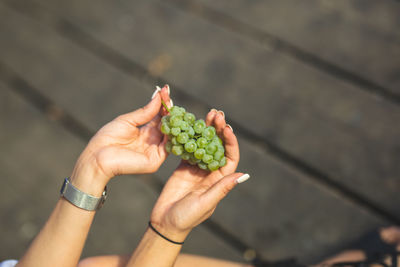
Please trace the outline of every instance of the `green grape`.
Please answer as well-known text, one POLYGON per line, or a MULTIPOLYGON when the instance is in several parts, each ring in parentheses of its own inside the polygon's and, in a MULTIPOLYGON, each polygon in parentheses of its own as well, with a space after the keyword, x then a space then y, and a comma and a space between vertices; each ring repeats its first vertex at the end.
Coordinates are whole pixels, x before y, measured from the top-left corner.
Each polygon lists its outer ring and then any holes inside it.
POLYGON ((219 162, 214 160, 215 161, 213 161, 208 164, 208 168, 210 171, 214 171, 218 169, 219 169, 219 162))
POLYGON ((190 153, 186 152, 183 152, 181 156, 182 159, 185 160, 189 160, 191 157, 190 153))
POLYGON ((166 115, 164 116, 163 116, 161 120, 163 124, 164 123, 169 123, 170 115, 166 115))
POLYGON ((170 108, 169 115, 164 116, 162 119, 161 132, 167 135, 169 140, 165 145, 165 148, 168 153, 172 153, 182 158, 192 165, 196 165, 201 169, 213 171, 225 165, 227 160, 224 155, 225 151, 222 140, 217 136, 215 128, 212 125, 207 127, 205 121, 201 119, 197 120, 194 114, 187 112, 183 107, 175 106, 170 108))
POLYGON ((195 134, 195 132, 193 128, 193 127, 190 126, 186 132, 187 132, 190 138, 193 138, 195 134))
POLYGON ((203 158, 202 159, 203 162, 207 164, 211 163, 213 160, 213 156, 208 154, 204 154, 203 158))
POLYGON ((217 150, 217 146, 213 143, 209 143, 205 148, 205 149, 208 154, 213 155, 217 150))
POLYGON ((175 145, 179 145, 179 142, 178 142, 176 137, 175 136, 170 139, 172 144, 175 145))
POLYGON ((193 159, 191 158, 188 160, 189 164, 194 165, 199 164, 193 159))
POLYGON ((171 128, 172 127, 180 127, 181 121, 182 123, 182 118, 181 116, 173 115, 172 115, 169 120, 171 128))
POLYGON ((181 121, 180 127, 182 131, 188 131, 190 126, 188 122, 184 121, 181 121))
POLYGON ((198 159, 202 159, 205 154, 205 150, 201 148, 197 149, 194 153, 194 157, 198 159))
POLYGON ((173 116, 183 116, 184 114, 180 108, 181 107, 176 106, 174 106, 170 108, 170 114, 173 116))
POLYGON ((185 149, 186 151, 191 153, 195 151, 197 148, 196 142, 192 139, 185 144, 185 149))
POLYGON ((193 128, 194 130, 197 134, 201 134, 206 127, 205 121, 200 119, 200 120, 195 121, 193 128))
POLYGON ((227 161, 226 162, 226 157, 223 157, 219 162, 219 166, 222 167, 226 165, 227 161))
POLYGON ((225 151, 225 150, 223 146, 221 145, 217 145, 217 151, 221 151, 223 154, 225 151))
POLYGON ((184 150, 182 145, 173 145, 172 148, 172 150, 171 150, 173 154, 178 156, 182 154, 184 150))
POLYGON ((201 162, 201 160, 196 158, 195 158, 193 153, 189 154, 191 155, 192 162, 193 161, 197 163, 201 162))
POLYGON ((165 148, 168 153, 171 153, 172 151, 172 147, 173 145, 171 141, 169 141, 165 144, 165 148))
POLYGON ((167 123, 162 123, 161 128, 161 132, 164 134, 168 134, 170 133, 170 129, 167 123))
POLYGON ((213 156, 215 160, 219 161, 224 157, 224 153, 221 151, 217 150, 214 154, 213 156))
POLYGON ((212 142, 216 143, 217 144, 223 145, 223 141, 217 136, 215 136, 212 138, 212 142))
POLYGON ((178 107, 182 115, 183 116, 186 112, 185 108, 181 107, 178 107))
POLYGON ((206 138, 202 137, 198 138, 196 142, 198 146, 198 147, 203 148, 207 146, 208 142, 206 138))
POLYGON ((173 127, 171 130, 171 134, 175 136, 179 135, 179 134, 181 131, 182 130, 178 127, 173 127))
POLYGON ((187 112, 184 116, 184 120, 188 122, 189 123, 193 123, 195 120, 195 115, 191 113, 187 112))
POLYGON ((202 133, 202 136, 208 140, 212 140, 215 135, 216 132, 214 127, 213 126, 209 126, 205 128, 202 133))
POLYGON ((207 170, 208 168, 207 164, 206 164, 202 162, 198 163, 197 165, 200 169, 207 170))
POLYGON ((189 140, 189 135, 187 133, 183 132, 182 132, 177 136, 177 140, 180 144, 184 144, 188 142, 189 140))

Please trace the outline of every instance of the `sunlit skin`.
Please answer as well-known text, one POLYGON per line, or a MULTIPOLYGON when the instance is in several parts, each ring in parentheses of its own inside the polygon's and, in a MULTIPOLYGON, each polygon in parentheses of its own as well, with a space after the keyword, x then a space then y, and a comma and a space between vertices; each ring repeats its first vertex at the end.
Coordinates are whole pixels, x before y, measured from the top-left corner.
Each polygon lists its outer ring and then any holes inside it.
MULTIPOLYGON (((157 171, 167 156, 165 145, 167 138, 160 131, 160 119, 168 111, 161 105, 161 99, 170 104, 167 85, 160 92, 156 91, 152 100, 144 107, 132 112, 120 116, 101 128, 91 140, 80 156, 70 177, 71 183, 83 192, 100 197, 106 184, 116 175, 150 173, 157 171)), ((172 239, 179 241, 185 239, 190 230, 210 216, 219 201, 236 185, 236 180, 243 174, 234 172, 239 159, 239 153, 237 141, 231 129, 227 127, 223 115, 211 110, 207 117, 207 124, 214 125, 226 145, 228 162, 226 166, 215 172, 211 173, 183 163, 173 174, 161 194, 161 199, 157 202, 150 219, 158 230, 172 239), (198 212, 188 212, 195 206, 198 212)), ((80 209, 61 197, 46 223, 20 260, 17 267, 38 266, 42 267, 53 266, 64 267, 77 266, 87 235, 96 212, 80 209)), ((127 259, 126 266, 173 266, 182 246, 168 242, 151 230, 147 229, 141 241, 132 254, 127 259)), ((95 266, 101 266, 102 262, 97 262, 95 266)), ((81 266, 90 261, 82 261, 81 266)))
POLYGON ((161 95, 169 101, 168 91, 164 88, 160 94, 156 94, 154 98, 148 105, 133 112, 121 115, 101 128, 91 140, 78 161, 89 159, 94 161, 103 174, 100 178, 108 180, 117 175, 133 173, 137 174, 155 172, 165 160, 167 156, 164 146, 167 139, 159 130, 159 126, 162 116, 166 114, 165 110, 161 105, 161 95))
POLYGON ((191 165, 183 161, 168 180, 153 210, 151 217, 151 222, 166 232, 172 231, 170 235, 175 237, 179 240, 183 240, 193 227, 199 224, 212 214, 218 202, 206 193, 210 193, 212 186, 219 182, 225 176, 235 172, 240 158, 238 142, 232 130, 226 124, 224 113, 213 110, 207 114, 206 121, 206 125, 213 125, 216 129, 218 136, 224 141, 226 152, 227 164, 223 167, 216 171, 211 172, 191 165))
MULTIPOLYGON (((211 110, 206 117, 206 124, 215 126, 217 133, 223 141, 225 145, 227 164, 223 167, 216 171, 212 172, 200 169, 183 161, 173 173, 165 185, 152 211, 150 220, 155 228, 165 236, 177 242, 183 242, 191 230, 196 226, 211 216, 220 200, 221 200, 237 185, 236 181, 243 173, 235 173, 240 158, 238 142, 235 135, 230 127, 226 125, 224 114, 215 110, 211 110)), ((152 230, 148 229, 145 234, 142 240, 130 258, 126 266, 174 266, 181 248, 180 245, 173 244, 165 240, 156 239, 159 237, 152 230)), ((165 103, 169 103, 168 99, 163 99, 165 103)))
MULTIPOLYGON (((166 140, 158 129, 161 116, 167 112, 162 108, 161 96, 168 96, 168 88, 164 87, 145 107, 120 116, 106 125, 97 132, 80 156, 70 177, 71 183, 83 192, 96 196, 100 196, 109 180, 117 174, 147 173, 155 172, 164 161, 167 156, 164 145, 166 140)), ((61 197, 46 223, 20 260, 17 267, 34 266, 56 266, 60 267, 77 265, 90 227, 94 217, 95 212, 77 208, 61 197)))

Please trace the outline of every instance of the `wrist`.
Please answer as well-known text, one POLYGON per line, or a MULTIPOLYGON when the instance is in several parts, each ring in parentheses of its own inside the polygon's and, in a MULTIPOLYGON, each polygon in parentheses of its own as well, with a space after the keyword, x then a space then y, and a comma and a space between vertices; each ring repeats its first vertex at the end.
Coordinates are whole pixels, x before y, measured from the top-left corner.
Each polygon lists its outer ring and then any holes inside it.
POLYGON ((110 178, 106 177, 102 171, 98 167, 94 158, 86 158, 82 155, 78 160, 70 177, 71 184, 83 192, 97 197, 101 196, 103 192, 105 187, 110 179, 110 178))
POLYGON ((151 224, 155 230, 148 228, 148 232, 149 231, 153 232, 156 236, 162 239, 165 239, 166 241, 172 243, 170 244, 177 243, 183 243, 190 232, 190 230, 179 230, 174 227, 168 226, 164 224, 155 222, 156 221, 150 221, 151 224), (173 241, 173 242, 167 241, 167 238, 168 239, 173 241))

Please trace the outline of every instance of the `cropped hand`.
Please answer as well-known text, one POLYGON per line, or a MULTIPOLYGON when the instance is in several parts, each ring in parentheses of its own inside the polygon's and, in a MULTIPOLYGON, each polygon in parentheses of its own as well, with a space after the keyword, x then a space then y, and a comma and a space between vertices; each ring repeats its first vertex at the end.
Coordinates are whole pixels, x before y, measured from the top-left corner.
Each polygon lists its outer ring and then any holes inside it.
MULTIPOLYGON (((183 160, 180 165, 171 176, 164 187, 160 196, 156 203, 151 215, 151 221, 154 227, 163 234, 176 241, 183 241, 190 230, 211 216, 220 200, 224 198, 234 187, 237 183, 237 179, 244 175, 241 173, 234 173, 237 167, 239 160, 239 148, 236 136, 234 134, 231 127, 226 124, 223 112, 219 112, 213 110, 208 113, 206 120, 206 125, 213 125, 216 129, 217 133, 224 143, 227 162, 225 166, 216 171, 210 172, 191 165, 183 160)), ((240 181, 247 178, 242 178, 240 181)))
POLYGON ((97 177, 106 181, 117 175, 128 174, 151 173, 157 170, 167 157, 167 153, 165 148, 166 137, 159 131, 159 125, 161 117, 167 111, 162 107, 161 100, 161 95, 164 100, 169 102, 169 89, 166 85, 161 91, 156 91, 151 101, 144 107, 129 113, 119 116, 101 128, 90 141, 86 148, 82 153, 75 167, 72 177, 77 173, 88 168, 95 169, 97 177))

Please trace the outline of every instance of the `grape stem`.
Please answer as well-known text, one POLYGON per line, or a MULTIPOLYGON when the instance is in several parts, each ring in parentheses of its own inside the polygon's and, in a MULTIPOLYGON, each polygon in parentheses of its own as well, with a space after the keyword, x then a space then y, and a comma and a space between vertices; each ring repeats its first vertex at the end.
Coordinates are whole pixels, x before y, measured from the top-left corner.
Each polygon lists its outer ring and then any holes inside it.
POLYGON ((167 106, 163 100, 161 100, 162 105, 164 106, 168 113, 170 113, 170 110, 167 106))

